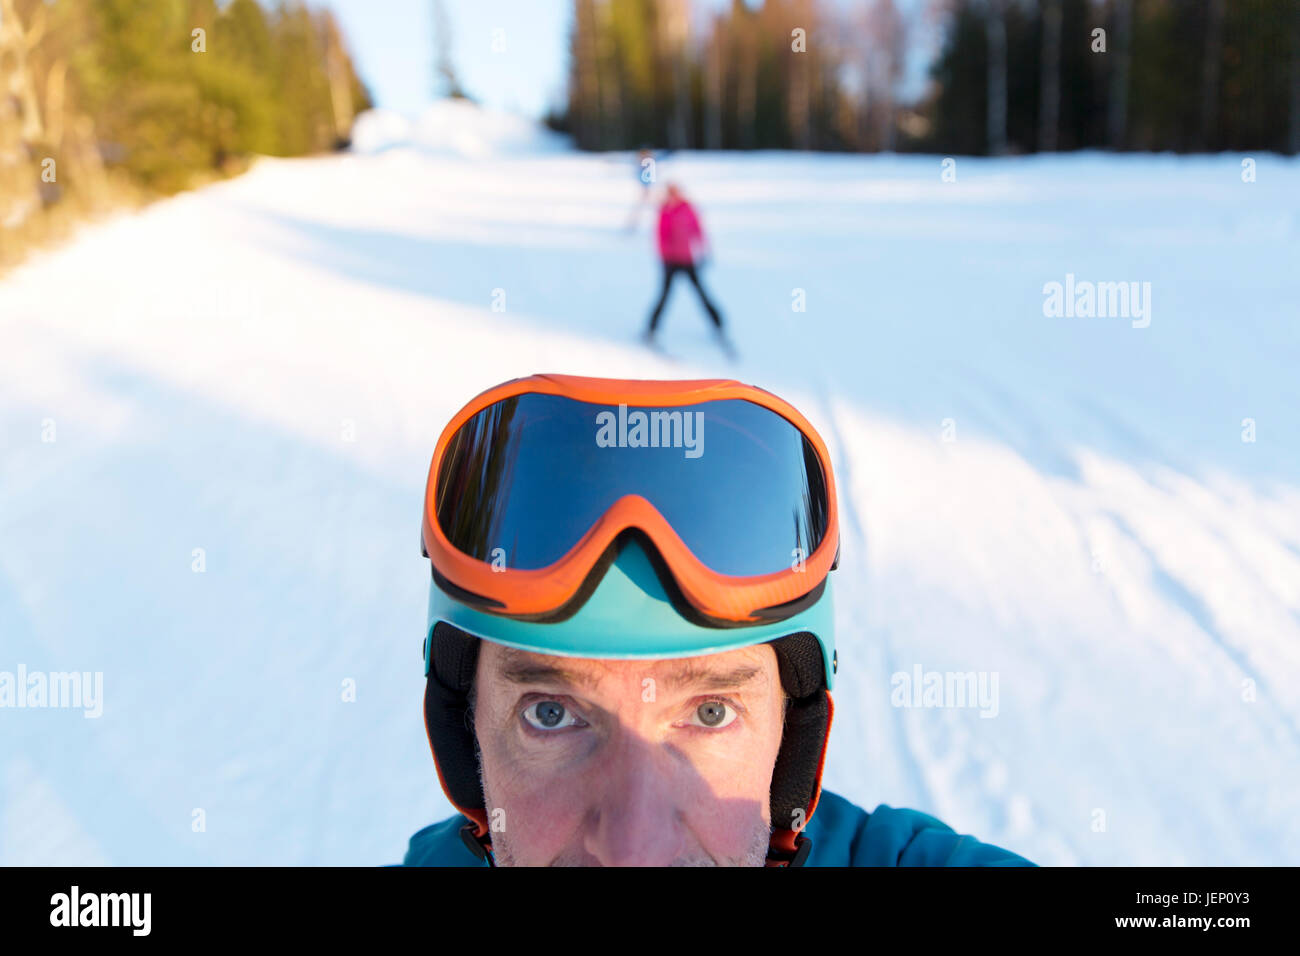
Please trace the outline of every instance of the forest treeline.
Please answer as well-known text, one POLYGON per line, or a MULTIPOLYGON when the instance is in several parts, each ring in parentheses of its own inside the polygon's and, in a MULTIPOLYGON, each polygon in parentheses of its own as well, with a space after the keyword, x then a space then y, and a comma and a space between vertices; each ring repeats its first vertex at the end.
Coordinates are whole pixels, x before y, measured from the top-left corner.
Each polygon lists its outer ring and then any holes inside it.
POLYGON ((354 115, 370 105, 370 96, 356 73, 337 22, 327 10, 311 10, 300 2, 283 2, 271 8, 249 0, 0 0, 0 264, 97 208, 168 193, 241 170, 252 155, 296 156, 334 148, 348 139, 354 115))
POLYGON ((1295 0, 923 0, 914 4, 883 0, 840 3, 829 0, 734 0, 723 8, 684 0, 574 0, 567 104, 550 119, 586 149, 667 148, 739 149, 904 150, 985 155, 1086 148, 1192 151, 1259 149, 1294 153, 1300 150, 1300 3, 1295 0), (903 101, 906 60, 925 31, 941 38, 924 90, 903 101))

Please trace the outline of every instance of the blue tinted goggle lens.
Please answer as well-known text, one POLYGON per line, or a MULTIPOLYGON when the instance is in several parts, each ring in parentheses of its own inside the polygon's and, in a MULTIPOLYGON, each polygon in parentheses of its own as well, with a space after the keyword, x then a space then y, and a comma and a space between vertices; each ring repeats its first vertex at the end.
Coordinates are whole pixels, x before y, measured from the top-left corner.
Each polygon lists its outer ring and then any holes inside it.
POLYGON ((812 554, 828 531, 828 487, 815 447, 797 426, 773 410, 742 399, 712 400, 690 405, 667 407, 601 405, 548 394, 530 393, 503 399, 474 415, 451 439, 438 473, 435 503, 438 524, 450 543, 462 553, 512 569, 537 569, 551 565, 570 550, 615 501, 626 495, 642 495, 657 509, 705 567, 727 576, 751 576, 784 570, 812 554))

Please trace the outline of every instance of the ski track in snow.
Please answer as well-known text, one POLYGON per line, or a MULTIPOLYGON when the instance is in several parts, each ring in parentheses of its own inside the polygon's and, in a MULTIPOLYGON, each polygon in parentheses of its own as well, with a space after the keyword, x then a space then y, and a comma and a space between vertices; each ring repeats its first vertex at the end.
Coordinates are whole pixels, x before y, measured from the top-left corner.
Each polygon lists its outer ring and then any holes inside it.
POLYGON ((634 236, 622 228, 638 190, 632 158, 555 153, 464 158, 397 146, 372 154, 261 163, 247 175, 96 226, 0 280, 0 671, 103 671, 105 713, 0 709, 0 863, 365 864, 397 862, 414 830, 447 814, 422 729, 417 654, 429 572, 415 545, 420 501, 433 444, 446 419, 482 388, 536 370, 632 377, 736 377, 774 390, 807 412, 836 456, 844 542, 836 583, 840 668, 826 786, 864 806, 910 806, 1046 864, 1284 864, 1300 856, 1300 420, 1300 271, 1300 163, 1260 155, 1256 184, 1240 182, 1239 157, 1075 156, 959 161, 958 183, 940 183, 938 157, 676 154, 658 165, 697 201, 717 259, 701 276, 724 312, 742 357, 733 365, 715 347, 691 289, 679 283, 660 328, 668 359, 635 344, 659 284, 646 215, 634 236), (1151 281, 1151 323, 1043 316, 1043 286, 1070 273, 1082 281, 1151 281), (997 674, 997 710, 893 707, 891 676, 914 669, 997 674), (1241 441, 1245 418, 1256 421, 1257 442, 1241 441))
MULTIPOLYGON (((907 728, 902 721, 893 721, 894 754, 907 784, 907 799, 928 806, 931 801, 923 771, 908 737, 907 728)), ((858 572, 865 576, 871 572, 867 564, 866 533, 852 497, 840 494, 841 514, 840 527, 842 551, 856 556, 858 572)), ((834 395, 823 380, 820 399, 824 422, 828 428, 826 439, 831 447, 836 478, 841 487, 852 487, 853 477, 850 464, 842 452, 844 445, 837 419, 834 395)), ((873 653, 880 663, 874 676, 880 686, 882 677, 896 672, 896 660, 887 632, 882 628, 870 628, 865 635, 859 635, 858 650, 870 659, 873 653)), ((858 633, 861 624, 871 620, 871 605, 851 589, 837 598, 837 631, 846 635, 858 633)), ((842 726, 850 715, 862 720, 863 714, 850 707, 840 711, 839 722, 842 726)), ((847 646, 841 655, 846 662, 854 659, 847 646)), ((844 735, 842 731, 833 740, 838 744, 844 735)), ((854 728, 863 734, 867 727, 854 728)))

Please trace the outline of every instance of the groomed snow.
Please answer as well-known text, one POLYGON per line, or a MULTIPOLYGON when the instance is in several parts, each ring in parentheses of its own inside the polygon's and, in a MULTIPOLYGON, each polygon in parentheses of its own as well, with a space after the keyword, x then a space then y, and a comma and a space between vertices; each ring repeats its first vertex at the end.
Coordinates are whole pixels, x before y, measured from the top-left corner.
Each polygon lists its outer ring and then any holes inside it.
POLYGON ((103 672, 102 717, 65 709, 0 709, 0 864, 373 864, 399 861, 411 832, 451 812, 437 785, 421 721, 419 656, 429 572, 417 545, 421 493, 437 433, 463 402, 486 386, 537 370, 633 377, 740 377, 788 397, 814 421, 834 451, 844 517, 837 613, 840 668, 826 785, 862 805, 910 806, 1045 864, 1279 864, 1300 862, 1300 210, 1300 163, 1259 155, 1255 183, 1242 182, 1241 157, 1072 156, 956 161, 957 182, 942 182, 940 157, 677 154, 658 165, 697 201, 717 257, 704 273, 744 358, 731 366, 714 350, 693 295, 678 287, 665 319, 666 360, 634 344, 658 283, 647 210, 636 233, 624 229, 639 187, 633 158, 499 148, 477 127, 455 148, 435 148, 378 119, 363 153, 260 164, 247 175, 98 226, 0 280, 0 670, 103 672), (1149 281, 1149 320, 1044 316, 1045 283, 1149 281), (997 709, 891 707, 891 675, 927 671, 997 674, 997 709))

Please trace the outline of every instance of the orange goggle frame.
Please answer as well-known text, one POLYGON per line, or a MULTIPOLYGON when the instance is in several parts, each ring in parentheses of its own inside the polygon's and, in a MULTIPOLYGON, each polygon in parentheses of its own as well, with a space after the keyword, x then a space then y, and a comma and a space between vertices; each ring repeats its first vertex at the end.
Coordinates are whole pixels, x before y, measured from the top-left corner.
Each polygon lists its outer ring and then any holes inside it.
POLYGON ((423 510, 422 543, 436 575, 471 597, 485 598, 483 611, 514 617, 541 619, 572 602, 596 564, 620 535, 632 528, 640 531, 654 544, 685 599, 705 618, 734 624, 758 623, 780 618, 779 607, 798 602, 820 586, 837 561, 838 547, 837 499, 828 451, 820 436, 793 406, 767 391, 732 380, 694 380, 672 381, 607 379, 562 375, 536 375, 511 381, 482 392, 457 413, 441 433, 430 467, 423 510), (653 504, 639 494, 621 496, 562 557, 547 567, 534 569, 501 568, 458 550, 446 537, 437 519, 438 479, 447 450, 461 427, 493 403, 528 393, 560 396, 588 403, 658 408, 691 405, 716 400, 743 400, 771 410, 792 423, 815 450, 826 483, 827 523, 822 539, 801 566, 753 576, 734 576, 718 573, 702 563, 653 504))

